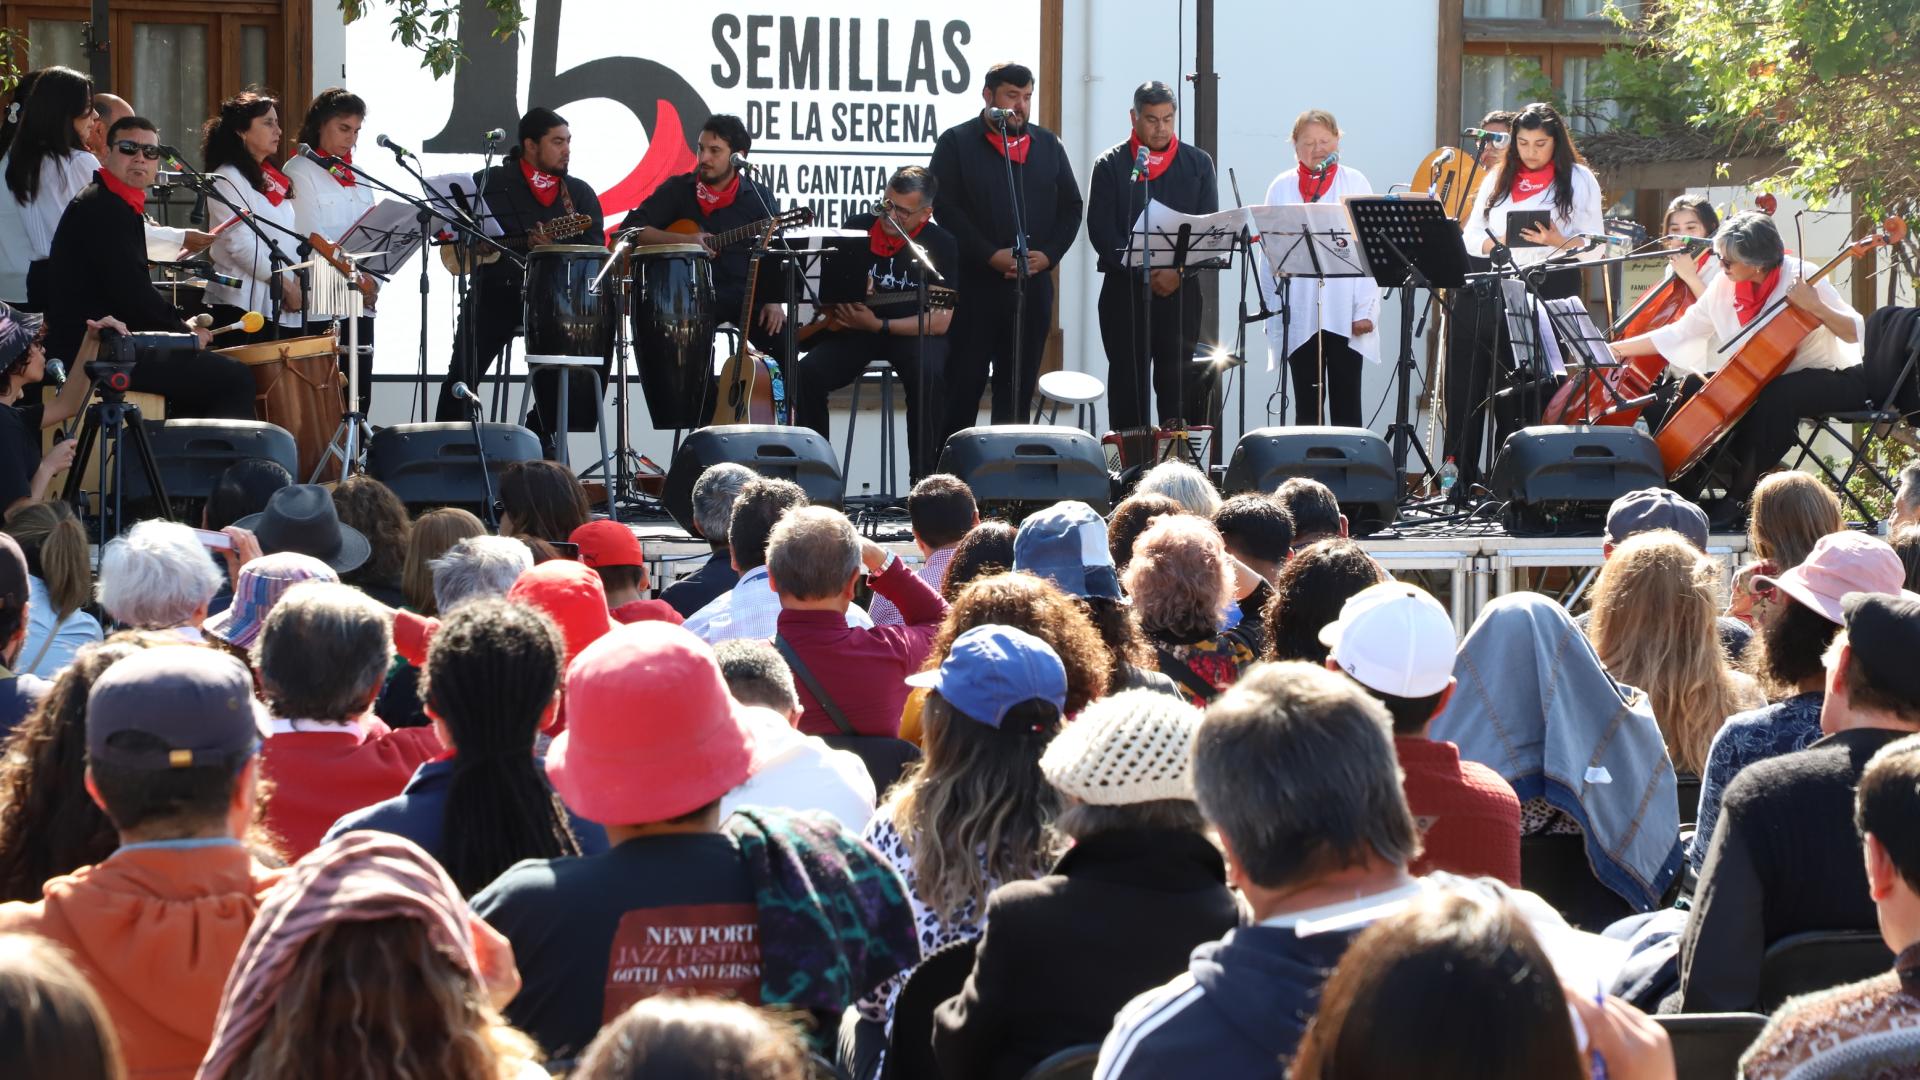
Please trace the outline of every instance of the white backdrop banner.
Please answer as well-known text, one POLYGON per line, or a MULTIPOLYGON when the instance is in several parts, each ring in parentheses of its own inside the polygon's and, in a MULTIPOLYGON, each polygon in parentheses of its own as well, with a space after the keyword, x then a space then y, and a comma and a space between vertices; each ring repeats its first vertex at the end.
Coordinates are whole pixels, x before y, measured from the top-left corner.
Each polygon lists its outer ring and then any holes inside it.
MULTIPOLYGON (((667 177, 692 170, 698 131, 709 114, 730 112, 744 118, 753 137, 751 156, 782 206, 811 205, 820 224, 836 226, 881 196, 887 176, 899 166, 927 162, 939 132, 978 113, 986 68, 1007 59, 1038 67, 1039 3, 1023 0, 993 6, 991 20, 977 4, 929 0, 906 6, 879 2, 765 2, 749 8, 608 0, 536 0, 523 36, 504 43, 488 36, 494 22, 481 0, 462 0, 461 39, 469 59, 455 74, 435 82, 418 64, 418 54, 397 44, 379 12, 348 27, 346 85, 367 100, 369 110, 354 163, 405 192, 418 195, 418 187, 373 140, 378 133, 419 153, 425 175, 479 169, 489 129, 505 129, 501 152, 511 146, 518 117, 534 104, 555 109, 568 120, 573 138, 572 172, 597 190, 610 228, 667 177)), ((414 372, 420 335, 419 263, 410 261, 381 293, 376 360, 381 373, 414 372)), ((428 272, 427 366, 435 381, 446 368, 454 320, 453 279, 434 261, 428 272)))

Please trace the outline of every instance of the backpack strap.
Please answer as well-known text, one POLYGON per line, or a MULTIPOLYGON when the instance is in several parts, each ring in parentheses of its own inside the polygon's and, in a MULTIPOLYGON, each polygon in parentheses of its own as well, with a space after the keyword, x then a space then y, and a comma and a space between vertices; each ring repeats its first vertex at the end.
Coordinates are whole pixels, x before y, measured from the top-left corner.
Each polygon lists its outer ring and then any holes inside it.
POLYGON ((1200 677, 1189 665, 1163 648, 1156 645, 1155 650, 1160 670, 1188 690, 1200 697, 1202 701, 1211 703, 1219 694, 1220 690, 1200 677))
POLYGON ((824 688, 788 641, 777 632, 773 639, 774 646, 843 735, 852 736, 858 735, 844 713, 824 688))

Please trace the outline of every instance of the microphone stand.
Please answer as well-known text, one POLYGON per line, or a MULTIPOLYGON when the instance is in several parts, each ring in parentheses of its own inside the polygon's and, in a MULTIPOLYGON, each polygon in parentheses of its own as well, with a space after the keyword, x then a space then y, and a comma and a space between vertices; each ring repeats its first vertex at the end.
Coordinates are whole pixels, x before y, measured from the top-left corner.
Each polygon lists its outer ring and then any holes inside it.
POLYGON ((251 211, 233 201, 220 191, 214 177, 197 169, 176 153, 167 153, 189 186, 226 207, 269 249, 270 279, 265 285, 269 296, 273 336, 276 340, 281 336, 282 290, 278 280, 279 274, 295 264, 262 226, 267 225, 293 238, 303 246, 308 242, 306 237, 272 220, 259 218, 251 211))
MULTIPOLYGON (((1157 418, 1150 412, 1151 398, 1150 390, 1153 364, 1152 309, 1154 298, 1152 287, 1152 242, 1147 220, 1147 209, 1151 204, 1151 181, 1145 169, 1138 169, 1138 175, 1132 179, 1140 183, 1142 194, 1141 235, 1142 262, 1140 272, 1140 281, 1143 312, 1144 339, 1141 354, 1144 361, 1137 379, 1139 409, 1149 431, 1147 459, 1151 459, 1157 450, 1157 440, 1153 434, 1158 428, 1157 418)), ((1175 416, 1184 424, 1184 395, 1185 373, 1183 366, 1178 384, 1175 416)))
MULTIPOLYGON (((467 404, 478 464, 485 494, 484 515, 490 532, 497 533, 499 526, 496 504, 496 498, 485 453, 481 425, 481 408, 478 398, 468 388, 466 398, 459 398, 467 404)), ((617 512, 613 520, 618 521, 617 512)), ((612 506, 610 495, 610 511, 612 506)))
MULTIPOLYGON (((924 469, 932 467, 930 448, 923 443, 933 429, 930 413, 931 375, 925 361, 928 324, 929 278, 944 281, 944 277, 934 266, 924 248, 911 238, 893 218, 884 201, 879 208, 878 219, 888 229, 902 240, 922 269, 917 285, 919 311, 916 315, 917 387, 915 395, 920 431, 920 461, 924 469)), ((920 478, 909 475, 909 486, 920 478)))
MULTIPOLYGON (((632 278, 628 273, 614 276, 613 298, 610 305, 614 327, 613 356, 611 360, 614 367, 616 435, 613 466, 607 477, 609 518, 620 522, 619 502, 623 498, 631 499, 631 486, 628 400, 629 388, 627 369, 628 348, 626 309, 632 278)), ((588 287, 588 295, 603 295, 607 279, 616 268, 623 265, 638 233, 637 228, 621 232, 606 262, 588 287)))
POLYGON ((1017 418, 1026 415, 1025 403, 1017 400, 1023 388, 1024 334, 1029 266, 1028 238, 1025 226, 1025 217, 1014 178, 1006 117, 1003 111, 998 121, 1002 138, 1003 161, 1008 188, 1009 201, 1014 228, 1013 253, 1016 273, 1015 282, 1014 330, 1011 355, 1012 381, 1009 396, 1013 401, 1013 416, 1017 418))

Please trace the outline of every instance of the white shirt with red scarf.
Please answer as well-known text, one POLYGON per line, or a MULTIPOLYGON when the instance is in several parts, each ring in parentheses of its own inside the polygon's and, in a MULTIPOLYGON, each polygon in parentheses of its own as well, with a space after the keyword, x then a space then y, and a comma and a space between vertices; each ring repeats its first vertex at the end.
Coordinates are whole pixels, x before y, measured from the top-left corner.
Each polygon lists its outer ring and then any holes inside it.
MULTIPOLYGON (((1738 337, 1743 330, 1735 305, 1735 283, 1723 273, 1710 282, 1705 293, 1679 320, 1651 332, 1651 339, 1670 364, 1704 376, 1719 370, 1739 348, 1721 351, 1721 345, 1738 337)), ((1829 282, 1822 280, 1813 286, 1827 305, 1851 313, 1855 326, 1855 342, 1844 342, 1823 325, 1812 331, 1801 343, 1785 372, 1813 369, 1842 369, 1863 363, 1864 320, 1829 282)), ((1784 308, 1783 297, 1800 278, 1812 276, 1819 267, 1790 255, 1785 257, 1777 283, 1760 310, 1769 313, 1756 317, 1769 322, 1784 308)))
MULTIPOLYGON (((1380 341, 1377 327, 1380 310, 1380 289, 1371 278, 1340 277, 1323 279, 1289 278, 1290 319, 1283 331, 1282 319, 1276 315, 1264 324, 1270 344, 1269 371, 1285 360, 1282 347, 1297 349, 1322 329, 1349 338, 1349 345, 1370 362, 1380 362, 1380 341), (1351 334, 1354 322, 1374 322, 1375 331, 1355 337, 1351 334)), ((1315 202, 1338 204, 1341 196, 1373 194, 1371 184, 1361 171, 1339 162, 1315 202)), ((1310 201, 1303 192, 1298 167, 1277 175, 1265 194, 1266 205, 1300 204, 1310 201)), ((1259 278, 1268 309, 1277 312, 1281 309, 1277 284, 1262 255, 1259 278)))
MULTIPOLYGON (((1549 210, 1554 227, 1570 241, 1578 233, 1601 233, 1605 231, 1601 188, 1593 172, 1584 164, 1573 165, 1571 210, 1562 214, 1554 205, 1555 184, 1550 183, 1523 198, 1515 200, 1509 192, 1498 203, 1492 202, 1500 183, 1500 172, 1490 173, 1482 183, 1472 209, 1462 229, 1467 249, 1471 255, 1480 256, 1489 237, 1503 244, 1507 242, 1507 214, 1514 210, 1549 210)), ((1511 248, 1514 262, 1522 267, 1545 261, 1554 250, 1543 245, 1511 248)), ((1581 260, 1597 260, 1607 254, 1603 247, 1579 254, 1581 260)), ((1577 242, 1568 246, 1567 251, 1577 250, 1583 243, 1577 242)))

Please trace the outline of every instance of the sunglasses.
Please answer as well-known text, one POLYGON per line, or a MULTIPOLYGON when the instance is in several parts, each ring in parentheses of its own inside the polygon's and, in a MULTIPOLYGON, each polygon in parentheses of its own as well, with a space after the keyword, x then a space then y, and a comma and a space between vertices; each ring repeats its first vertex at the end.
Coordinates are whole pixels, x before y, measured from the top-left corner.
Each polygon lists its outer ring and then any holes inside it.
POLYGON ((128 156, 142 156, 149 160, 158 160, 164 155, 162 150, 157 144, 144 144, 129 140, 120 140, 113 145, 117 151, 128 156))

